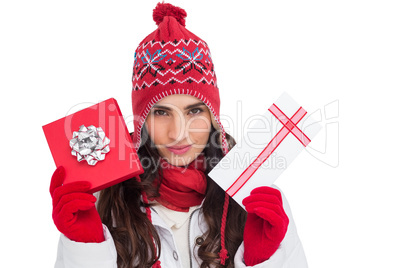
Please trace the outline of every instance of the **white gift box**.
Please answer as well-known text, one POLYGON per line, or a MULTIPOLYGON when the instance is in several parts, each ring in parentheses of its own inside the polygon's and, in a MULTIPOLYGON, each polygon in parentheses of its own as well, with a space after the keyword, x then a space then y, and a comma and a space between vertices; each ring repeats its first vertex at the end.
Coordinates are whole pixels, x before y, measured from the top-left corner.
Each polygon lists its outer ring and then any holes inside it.
POLYGON ((252 125, 247 129, 242 138, 214 168, 208 175, 244 208, 242 204, 242 200, 249 195, 254 188, 262 186, 270 186, 290 164, 303 149, 308 145, 311 140, 321 129, 321 124, 311 116, 286 93, 283 93, 275 103, 269 107, 266 113, 255 117, 252 125))

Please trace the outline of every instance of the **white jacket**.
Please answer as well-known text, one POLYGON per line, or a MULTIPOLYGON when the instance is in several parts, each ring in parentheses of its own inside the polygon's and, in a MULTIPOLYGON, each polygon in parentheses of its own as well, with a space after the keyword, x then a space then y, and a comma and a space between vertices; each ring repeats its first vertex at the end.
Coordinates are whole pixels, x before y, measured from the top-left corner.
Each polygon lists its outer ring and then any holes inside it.
MULTIPOLYGON (((70 240, 62 234, 59 241, 57 257, 55 268, 117 268, 116 260, 117 255, 112 236, 106 226, 104 226, 105 241, 101 243, 83 243, 75 242, 70 240)), ((284 209, 289 219, 289 225, 285 237, 277 251, 268 260, 252 267, 259 268, 308 268, 302 245, 299 239, 288 202, 282 193, 282 196, 284 209)), ((161 253, 160 260, 162 268, 189 268, 181 265, 173 235, 171 230, 153 209, 151 211, 152 221, 161 239, 161 253)), ((205 232, 207 228, 200 209, 196 209, 190 216, 189 234, 188 241, 191 248, 195 248, 191 255, 191 267, 199 267, 201 262, 196 253, 198 249, 195 240, 205 232)), ((249 267, 244 264, 243 260, 244 244, 242 243, 237 251, 235 258, 235 268, 244 268, 249 267)))

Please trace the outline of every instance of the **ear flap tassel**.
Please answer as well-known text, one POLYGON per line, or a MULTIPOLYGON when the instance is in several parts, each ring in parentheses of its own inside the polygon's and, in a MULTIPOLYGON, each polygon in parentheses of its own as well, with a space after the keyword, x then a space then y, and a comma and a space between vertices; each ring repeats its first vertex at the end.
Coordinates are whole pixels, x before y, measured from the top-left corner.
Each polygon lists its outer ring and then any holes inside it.
POLYGON ((229 196, 226 192, 225 194, 225 198, 221 223, 221 249, 219 253, 220 261, 221 265, 225 265, 225 263, 228 257, 228 252, 226 248, 225 247, 225 231, 227 216, 229 204, 229 196))

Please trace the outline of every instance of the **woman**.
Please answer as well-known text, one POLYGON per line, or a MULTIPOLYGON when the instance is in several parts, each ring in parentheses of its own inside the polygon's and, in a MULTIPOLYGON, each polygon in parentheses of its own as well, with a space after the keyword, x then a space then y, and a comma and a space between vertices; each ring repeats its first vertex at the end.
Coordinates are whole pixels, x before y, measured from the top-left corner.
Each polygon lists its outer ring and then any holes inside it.
POLYGON ((53 200, 53 218, 57 227, 63 234, 60 239, 56 267, 265 267, 307 267, 302 247, 298 238, 288 205, 279 190, 269 187, 255 188, 243 202, 246 212, 206 175, 234 145, 234 140, 222 127, 219 114, 220 100, 211 55, 206 43, 185 28, 186 11, 168 4, 158 4, 152 16, 159 27, 141 42, 136 51, 133 72, 133 87, 132 96, 134 119, 133 142, 143 165, 144 173, 138 177, 126 181, 101 191, 96 209, 94 196, 86 193, 89 188, 88 182, 79 182, 63 185, 64 171, 60 166, 53 175, 50 190, 53 200))

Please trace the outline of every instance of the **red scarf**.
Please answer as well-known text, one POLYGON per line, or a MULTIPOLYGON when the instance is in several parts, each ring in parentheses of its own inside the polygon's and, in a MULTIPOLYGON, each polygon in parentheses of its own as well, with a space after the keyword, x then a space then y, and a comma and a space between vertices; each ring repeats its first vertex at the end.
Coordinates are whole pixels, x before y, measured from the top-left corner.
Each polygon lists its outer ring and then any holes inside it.
POLYGON ((205 196, 207 185, 207 181, 205 173, 204 161, 204 157, 202 154, 186 166, 176 166, 172 165, 162 158, 160 158, 161 167, 163 175, 159 173, 161 181, 159 190, 160 196, 155 199, 160 203, 171 210, 189 212, 189 207, 193 206, 200 205, 205 196))

